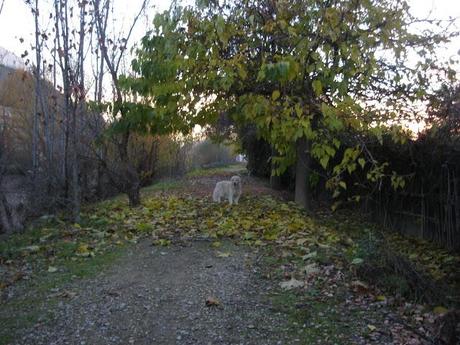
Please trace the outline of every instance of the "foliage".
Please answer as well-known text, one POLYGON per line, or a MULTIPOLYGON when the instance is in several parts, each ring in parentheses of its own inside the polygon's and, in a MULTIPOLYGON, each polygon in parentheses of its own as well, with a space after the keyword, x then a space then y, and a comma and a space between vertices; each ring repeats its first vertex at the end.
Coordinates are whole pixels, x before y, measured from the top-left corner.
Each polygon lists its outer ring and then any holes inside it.
POLYGON ((191 167, 191 159, 193 143, 193 139, 189 137, 176 136, 170 135, 168 136, 164 135, 158 137, 158 142, 156 152, 157 158, 155 170, 155 176, 160 178, 168 176, 171 177, 179 176, 185 174, 191 167))
POLYGON ((238 132, 239 140, 241 144, 241 147, 247 158, 248 162, 247 170, 254 176, 264 177, 266 178, 271 175, 271 169, 270 158, 272 153, 270 144, 258 135, 255 126, 248 125, 242 127, 238 132))
POLYGON ((430 131, 440 132, 438 136, 439 140, 450 138, 459 140, 460 132, 460 84, 443 84, 430 99, 428 110, 429 122, 433 127, 430 131), (447 138, 444 138, 445 134, 447 134, 447 138))
MULTIPOLYGON (((258 133, 279 153, 273 159, 280 174, 296 161, 296 143, 303 137, 311 142, 310 154, 326 169, 330 169, 335 177, 330 180, 329 187, 338 191, 347 188, 341 178, 359 168, 368 170, 368 179, 378 184, 385 175, 381 173, 383 166, 364 150, 365 144, 358 137, 349 136, 343 141, 338 134, 351 130, 355 133, 369 133, 380 139, 384 127, 411 115, 410 104, 417 99, 423 99, 426 94, 429 81, 429 69, 438 68, 450 78, 455 77, 449 67, 438 66, 434 52, 437 44, 447 41, 453 34, 436 33, 433 27, 421 33, 414 33, 413 24, 419 21, 410 15, 406 1, 369 1, 363 2, 298 0, 294 1, 263 1, 199 2, 196 7, 178 8, 155 17, 155 29, 143 39, 132 66, 140 77, 129 80, 128 84, 133 92, 149 98, 157 108, 161 119, 168 115, 174 117, 170 125, 182 122, 203 124, 215 122, 221 113, 227 113, 240 124, 249 123, 255 125, 258 133), (408 66, 407 57, 413 50, 421 61, 414 66, 408 66), (330 163, 342 146, 346 147, 337 165, 331 167, 330 163)), ((401 186, 401 180, 395 181, 395 186, 401 186)))

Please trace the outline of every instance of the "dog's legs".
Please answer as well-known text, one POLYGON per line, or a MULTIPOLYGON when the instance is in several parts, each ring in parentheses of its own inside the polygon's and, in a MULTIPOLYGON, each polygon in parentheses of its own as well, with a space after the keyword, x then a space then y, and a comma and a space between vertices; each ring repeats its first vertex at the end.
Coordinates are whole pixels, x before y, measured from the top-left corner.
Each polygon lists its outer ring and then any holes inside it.
POLYGON ((239 200, 239 196, 237 196, 234 201, 234 202, 237 206, 239 200))
POLYGON ((228 200, 229 198, 229 204, 232 205, 233 203, 233 196, 230 192, 229 196, 228 200))

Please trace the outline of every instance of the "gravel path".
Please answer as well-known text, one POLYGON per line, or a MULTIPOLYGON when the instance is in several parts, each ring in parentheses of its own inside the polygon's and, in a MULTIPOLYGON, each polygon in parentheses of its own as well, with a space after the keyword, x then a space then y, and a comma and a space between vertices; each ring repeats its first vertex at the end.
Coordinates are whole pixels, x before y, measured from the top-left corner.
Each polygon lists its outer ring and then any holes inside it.
POLYGON ((146 241, 132 248, 108 270, 89 280, 77 282, 67 286, 64 292, 72 298, 60 298, 58 303, 48 306, 55 316, 53 321, 37 325, 21 338, 17 344, 162 344, 266 344, 296 344, 299 340, 289 333, 286 316, 270 308, 266 295, 273 287, 269 281, 261 278, 255 265, 256 257, 244 247, 225 242, 221 252, 231 253, 230 257, 218 257, 209 242, 190 242, 183 246, 153 247, 146 241), (206 301, 210 298, 217 300, 219 305, 206 306, 206 301))

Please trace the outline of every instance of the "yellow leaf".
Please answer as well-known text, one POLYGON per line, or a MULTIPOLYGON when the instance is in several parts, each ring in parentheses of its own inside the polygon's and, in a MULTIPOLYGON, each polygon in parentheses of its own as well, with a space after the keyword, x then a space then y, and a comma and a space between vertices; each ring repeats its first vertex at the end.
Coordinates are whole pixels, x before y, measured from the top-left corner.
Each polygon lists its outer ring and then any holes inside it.
POLYGON ((208 297, 206 300, 205 305, 209 307, 213 306, 216 307, 220 305, 220 302, 217 298, 213 297, 208 297))
POLYGON ((383 295, 378 295, 377 297, 376 295, 376 300, 379 301, 385 301, 386 299, 387 298, 383 295))
POLYGON ((216 241, 211 244, 211 245, 213 248, 217 248, 221 247, 221 243, 222 242, 216 241))
POLYGON ((298 239, 296 242, 296 244, 300 246, 304 244, 309 240, 305 238, 300 238, 302 239, 298 239))
POLYGON ((373 325, 369 325, 371 324, 367 325, 367 328, 372 332, 376 330, 377 328, 373 325))
POLYGON ((273 90, 272 96, 272 100, 275 101, 280 97, 280 92, 279 90, 275 90, 274 92, 273 90))
POLYGON ((88 245, 86 244, 82 244, 77 248, 77 252, 80 254, 84 254, 89 252, 88 245))
POLYGON ((447 308, 440 306, 438 306, 433 309, 433 313, 438 314, 438 315, 441 314, 445 314, 448 310, 447 308))
POLYGON ((171 243, 171 241, 166 239, 161 239, 154 241, 153 245, 164 246, 162 247, 169 246, 171 243))

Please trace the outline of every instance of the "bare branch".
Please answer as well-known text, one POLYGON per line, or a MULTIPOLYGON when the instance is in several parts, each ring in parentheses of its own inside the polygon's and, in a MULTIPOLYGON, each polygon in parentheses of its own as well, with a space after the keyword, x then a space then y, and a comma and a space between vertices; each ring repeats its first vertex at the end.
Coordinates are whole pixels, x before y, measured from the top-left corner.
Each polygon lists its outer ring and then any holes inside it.
POLYGON ((0 13, 1 15, 5 2, 5 0, 2 0, 0 3, 0 13))

